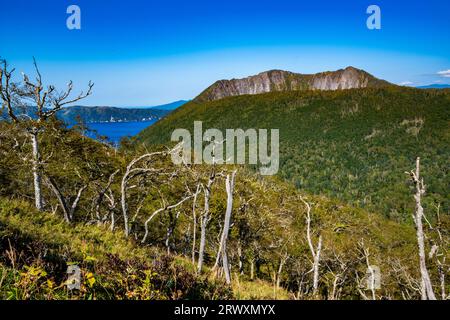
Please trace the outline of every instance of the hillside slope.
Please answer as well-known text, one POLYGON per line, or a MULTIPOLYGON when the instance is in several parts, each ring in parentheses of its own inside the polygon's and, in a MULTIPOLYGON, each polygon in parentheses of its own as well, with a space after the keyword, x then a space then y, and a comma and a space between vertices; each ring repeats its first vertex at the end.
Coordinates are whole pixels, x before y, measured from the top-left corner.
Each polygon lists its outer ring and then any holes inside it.
POLYGON ((403 220, 409 218, 413 207, 405 173, 410 170, 416 156, 422 157, 423 173, 427 186, 429 203, 440 203, 447 211, 449 207, 449 195, 448 160, 450 156, 449 124, 450 118, 450 90, 422 90, 409 88, 389 87, 332 91, 280 92, 232 97, 210 102, 190 102, 173 113, 142 132, 134 141, 154 144, 167 143, 174 128, 185 128, 192 131, 194 120, 203 121, 203 128, 217 128, 223 130, 229 128, 278 128, 280 132, 280 176, 295 183, 297 187, 313 193, 336 197, 348 202, 382 212, 388 216, 403 220))
POLYGON ((334 71, 323 72, 315 74, 302 74, 279 70, 272 70, 260 73, 260 74, 241 79, 221 80, 216 82, 194 99, 199 102, 218 100, 226 97, 243 95, 248 94, 257 94, 270 92, 287 91, 312 90, 332 90, 358 88, 373 87, 382 87, 392 85, 384 80, 378 79, 365 71, 352 67, 347 68, 334 71))
POLYGON ((120 234, 111 232, 106 228, 80 224, 70 226, 61 219, 49 213, 38 212, 26 202, 12 201, 0 197, 0 289, 0 299, 109 299, 201 299, 230 298, 233 293, 220 282, 211 281, 204 277, 197 276, 183 266, 182 258, 166 255, 156 248, 140 247, 127 240, 120 234), (81 289, 70 292, 66 289, 67 269, 68 265, 77 265, 81 270, 81 289))
MULTIPOLYGON (((140 161, 135 169, 163 173, 133 177, 126 193, 122 193, 122 183, 130 164, 157 149, 142 147, 135 150, 118 150, 84 137, 76 130, 66 128, 59 123, 50 123, 40 141, 47 183, 42 186, 46 212, 38 212, 32 207, 33 191, 30 187, 32 176, 26 156, 29 152, 28 137, 14 124, 0 122, 0 297, 11 299, 126 299, 259 298, 267 299, 284 298, 310 299, 315 296, 312 290, 311 255, 306 238, 307 216, 311 215, 311 234, 315 244, 320 236, 323 242, 320 267, 319 299, 358 299, 364 297, 358 289, 367 267, 362 251, 370 249, 370 262, 383 269, 383 289, 377 293, 380 298, 418 298, 416 290, 405 285, 405 281, 417 278, 418 270, 415 233, 412 225, 399 223, 332 199, 299 191, 276 177, 263 178, 240 166, 218 166, 214 171, 209 165, 176 166, 167 154, 140 161), (237 170, 229 236, 227 243, 228 260, 233 271, 231 285, 227 286, 210 271, 216 259, 228 200, 225 174, 237 170), (82 290, 73 293, 65 291, 66 267, 76 263, 82 270, 82 290), (208 184, 212 176, 214 180, 208 189, 210 198, 200 194, 196 202, 191 191, 208 184), (66 215, 63 203, 72 202, 77 193, 82 196, 71 216, 66 215), (204 235, 204 259, 200 260, 200 244, 199 233, 204 235), (331 293, 337 276, 341 279, 336 295, 331 293), (210 220, 207 227, 199 227, 207 213, 210 220), (176 210, 161 210, 174 203, 180 203, 176 210), (125 196, 126 213, 120 205, 121 196, 125 196), (310 213, 303 201, 308 201, 312 209, 310 213), (126 225, 130 231, 128 240, 124 229, 126 225), (203 268, 198 269, 197 261, 204 262, 203 268), (125 222, 125 217, 130 217, 131 223, 125 222), (197 238, 191 230, 197 230, 197 238)), ((446 215, 442 215, 437 231, 427 231, 427 249, 438 241, 438 234, 448 240, 448 220, 446 215)), ((429 267, 434 283, 438 283, 437 264, 430 258, 429 267)))
MULTIPOLYGON (((125 239, 121 231, 111 232, 106 225, 98 226, 79 223, 68 225, 62 219, 47 212, 37 212, 28 202, 0 199, 0 299, 212 299, 292 299, 297 277, 309 270, 309 256, 304 237, 304 208, 294 201, 296 194, 289 186, 270 180, 265 182, 245 181, 241 176, 242 189, 258 197, 266 206, 270 203, 277 203, 279 208, 249 207, 251 220, 245 222, 243 217, 235 216, 235 222, 239 228, 250 228, 244 236, 245 260, 255 255, 260 263, 254 280, 245 274, 235 276, 231 287, 211 275, 208 267, 204 275, 196 274, 189 258, 181 254, 165 254, 157 245, 143 246, 139 242, 125 239), (69 293, 65 286, 67 266, 75 264, 81 268, 81 289, 69 293), (282 287, 276 288, 270 280, 272 268, 287 253, 290 258, 283 276, 282 287), (279 188, 282 193, 274 194, 275 188, 279 188), (261 192, 265 185, 270 192, 261 192), (256 239, 252 237, 252 232, 259 234, 256 239)), ((372 216, 362 210, 349 207, 322 197, 307 197, 314 205, 314 224, 320 227, 324 241, 323 264, 329 268, 338 268, 336 257, 347 264, 349 271, 342 286, 342 299, 356 299, 359 295, 355 289, 356 281, 354 272, 364 275, 365 261, 360 261, 357 241, 363 241, 371 251, 371 261, 386 270, 382 295, 392 295, 399 299, 402 290, 397 281, 395 272, 387 272, 398 262, 415 277, 415 248, 414 229, 410 226, 403 226, 376 215, 372 216)), ((331 286, 332 272, 323 271, 323 287, 331 286)), ((232 261, 237 262, 236 249, 237 241, 232 239, 230 257, 232 261)), ((177 243, 183 245, 182 237, 177 243)), ((233 239, 239 233, 233 233, 233 239)))

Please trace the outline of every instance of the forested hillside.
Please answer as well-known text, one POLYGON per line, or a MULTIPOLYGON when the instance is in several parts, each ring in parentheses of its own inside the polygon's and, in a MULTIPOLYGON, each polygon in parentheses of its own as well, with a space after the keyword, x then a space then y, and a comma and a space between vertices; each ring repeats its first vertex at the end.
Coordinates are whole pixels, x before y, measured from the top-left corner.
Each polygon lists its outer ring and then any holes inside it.
MULTIPOLYGON (((33 198, 32 175, 29 162, 25 160, 29 150, 26 136, 5 123, 1 125, 1 147, 0 234, 2 277, 1 293, 3 298, 15 299, 108 298, 151 299, 205 298, 285 298, 360 299, 369 294, 364 287, 367 260, 383 269, 383 290, 377 292, 377 298, 417 297, 417 293, 408 280, 418 277, 414 227, 393 222, 378 214, 370 213, 321 196, 310 195, 274 178, 262 179, 243 167, 218 166, 214 168, 205 165, 185 167, 173 165, 165 148, 152 151, 141 149, 131 152, 118 152, 110 147, 83 137, 79 132, 66 129, 56 122, 50 124, 41 140, 44 182, 43 186, 44 212, 37 212, 29 200, 33 198), (230 230, 226 250, 231 272, 230 286, 224 283, 220 260, 216 266, 227 205, 226 183, 236 169, 230 230), (68 294, 64 286, 67 267, 72 263, 83 268, 82 290, 68 294), (319 282, 315 290, 311 271, 312 259, 307 236, 308 225, 314 247, 321 243, 319 282), (120 204, 124 198, 126 211, 120 204)), ((430 260, 433 279, 438 279, 438 268, 430 260)), ((437 233, 430 231, 429 242, 438 243, 437 233)), ((447 231, 448 219, 443 215, 440 228, 447 231)))
POLYGON ((184 128, 192 130, 194 120, 203 122, 203 128, 235 128, 278 128, 280 132, 280 177, 292 182, 298 189, 341 199, 348 203, 379 212, 398 221, 409 221, 414 205, 410 200, 410 191, 405 182, 407 178, 403 172, 408 171, 417 156, 422 158, 423 172, 427 179, 427 206, 432 212, 435 205, 440 204, 446 213, 449 208, 449 192, 448 161, 450 154, 450 90, 423 90, 399 87, 374 88, 329 91, 288 92, 238 96, 205 103, 191 102, 142 132, 136 139, 136 143, 158 144, 167 142, 174 128, 184 128))

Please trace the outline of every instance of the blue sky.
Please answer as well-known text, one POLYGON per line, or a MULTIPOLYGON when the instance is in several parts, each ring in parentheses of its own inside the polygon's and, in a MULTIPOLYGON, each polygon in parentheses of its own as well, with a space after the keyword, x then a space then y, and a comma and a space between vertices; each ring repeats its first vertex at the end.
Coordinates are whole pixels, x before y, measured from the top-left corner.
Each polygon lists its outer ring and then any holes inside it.
POLYGON ((96 84, 93 96, 83 102, 89 105, 135 106, 154 105, 181 99, 191 99, 216 80, 246 76, 270 69, 282 69, 303 73, 311 73, 342 68, 350 65, 364 69, 376 76, 392 82, 419 85, 434 83, 450 83, 450 74, 441 73, 450 69, 450 1, 444 0, 419 1, 415 0, 358 0, 340 1, 264 0, 190 1, 168 0, 126 1, 102 0, 48 0, 32 1, 2 1, 0 25, 0 54, 20 71, 31 72, 32 55, 36 57, 43 73, 48 81, 62 86, 71 78, 80 90, 91 78, 96 84), (381 8, 381 30, 369 30, 366 26, 366 8, 374 3, 381 8), (70 30, 66 28, 67 6, 77 4, 81 10, 81 30, 70 30))

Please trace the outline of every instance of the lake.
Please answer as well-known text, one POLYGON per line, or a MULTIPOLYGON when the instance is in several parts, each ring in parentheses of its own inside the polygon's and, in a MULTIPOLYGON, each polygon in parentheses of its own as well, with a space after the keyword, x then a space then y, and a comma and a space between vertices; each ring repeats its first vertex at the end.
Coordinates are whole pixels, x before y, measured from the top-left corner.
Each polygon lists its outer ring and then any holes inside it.
POLYGON ((151 125, 157 121, 157 119, 146 121, 124 122, 119 122, 97 123, 88 123, 86 127, 97 132, 89 132, 85 135, 95 139, 96 135, 106 136, 111 143, 118 145, 122 137, 131 137, 137 135, 141 131, 151 125))

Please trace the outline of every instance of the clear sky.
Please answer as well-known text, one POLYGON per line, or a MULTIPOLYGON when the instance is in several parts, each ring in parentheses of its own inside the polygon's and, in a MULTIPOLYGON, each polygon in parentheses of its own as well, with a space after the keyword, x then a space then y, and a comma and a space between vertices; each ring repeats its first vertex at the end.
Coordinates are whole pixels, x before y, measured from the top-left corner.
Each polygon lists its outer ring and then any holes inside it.
POLYGON ((94 105, 133 106, 155 105, 182 99, 191 99, 216 80, 247 76, 271 69, 281 69, 304 73, 311 73, 342 68, 350 65, 364 69, 378 77, 398 84, 419 85, 435 83, 450 83, 450 1, 446 0, 332 0, 200 0, 129 0, 125 1, 107 0, 63 0, 15 1, 1 0, 0 11, 0 55, 21 71, 30 72, 33 55, 38 61, 42 72, 51 84, 64 85, 71 78, 80 90, 91 78, 95 83, 94 94, 83 104, 94 105), (371 3, 381 7, 381 30, 368 30, 366 9, 371 3), (67 7, 74 4, 81 8, 81 30, 70 30, 66 27, 67 7))

